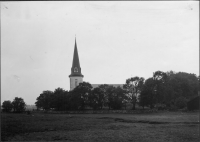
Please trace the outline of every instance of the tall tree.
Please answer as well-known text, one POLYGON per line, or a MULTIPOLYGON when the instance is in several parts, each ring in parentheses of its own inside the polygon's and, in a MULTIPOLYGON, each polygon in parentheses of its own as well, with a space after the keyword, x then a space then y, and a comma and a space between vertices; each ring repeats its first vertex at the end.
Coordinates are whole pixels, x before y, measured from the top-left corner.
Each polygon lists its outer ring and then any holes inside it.
POLYGON ((109 85, 106 89, 106 103, 110 110, 112 108, 112 104, 114 100, 113 101, 114 97, 113 98, 115 91, 115 87, 111 85, 109 85))
POLYGON ((41 93, 39 97, 38 96, 35 103, 37 107, 37 108, 41 108, 45 110, 49 110, 51 108, 52 102, 52 98, 53 92, 48 90, 47 91, 43 91, 43 93, 41 93))
POLYGON ((10 102, 12 101, 7 100, 9 101, 4 101, 2 104, 3 112, 11 112, 11 111, 13 107, 12 103, 10 102))
POLYGON ((85 109, 86 106, 89 105, 89 98, 88 100, 89 95, 91 92, 92 87, 90 83, 86 82, 83 82, 79 84, 72 92, 73 96, 72 94, 71 99, 72 100, 76 101, 72 104, 73 106, 73 108, 78 109, 85 109))
POLYGON ((145 106, 150 106, 150 108, 154 108, 153 107, 156 102, 155 89, 155 83, 153 79, 154 78, 148 78, 145 82, 142 88, 141 95, 140 93, 139 100, 139 104, 144 107, 145 106))
POLYGON ((64 107, 63 109, 64 105, 66 102, 65 98, 66 98, 65 90, 61 88, 58 87, 53 93, 51 97, 51 107, 54 108, 59 111, 60 110, 64 109, 64 107))
POLYGON ((181 72, 176 73, 172 71, 166 72, 166 73, 161 71, 157 71, 153 74, 153 78, 149 80, 148 78, 145 82, 145 84, 143 90, 140 97, 140 105, 144 105, 149 103, 147 102, 154 102, 151 104, 162 103, 163 103, 168 106, 173 105, 177 105, 177 107, 182 108, 185 104, 186 106, 186 101, 187 101, 197 96, 199 83, 198 78, 195 74, 192 74, 181 72), (148 99, 152 97, 152 101, 148 99), (150 84, 152 85, 147 85, 150 84))
POLYGON ((198 78, 195 74, 191 74, 182 72, 177 72, 179 73, 174 73, 169 76, 168 74, 168 77, 167 82, 166 87, 167 85, 167 90, 171 90, 167 92, 169 100, 173 100, 174 101, 180 97, 183 97, 188 100, 196 96, 197 96, 198 92, 198 87, 199 85, 198 78))
POLYGON ((129 93, 129 97, 133 105, 133 108, 131 109, 135 110, 135 106, 137 101, 138 94, 140 93, 144 82, 144 78, 142 77, 141 77, 135 76, 137 77, 133 77, 126 80, 126 84, 123 85, 123 87, 126 91, 128 95, 129 93))
POLYGON ((110 108, 109 104, 111 103, 109 103, 110 97, 109 99, 110 94, 109 96, 109 91, 107 90, 112 90, 110 85, 106 84, 101 84, 103 85, 99 85, 98 88, 100 88, 101 93, 102 91, 103 97, 103 106, 109 106, 109 110, 110 108))
POLYGON ((153 79, 155 83, 155 91, 156 99, 156 103, 163 103, 165 100, 166 93, 165 90, 166 88, 165 87, 167 80, 167 74, 165 72, 159 71, 155 71, 157 72, 153 73, 153 79))
POLYGON ((123 101, 125 98, 125 92, 122 88, 118 86, 118 87, 112 89, 114 89, 111 98, 112 96, 111 103, 111 108, 114 109, 121 109, 123 105, 123 101))
POLYGON ((25 111, 25 105, 26 105, 23 99, 21 98, 15 97, 15 98, 12 103, 14 111, 15 112, 19 113, 25 111))
POLYGON ((104 95, 102 91, 99 87, 95 88, 91 91, 93 92, 89 94, 89 102, 90 106, 94 109, 100 109, 98 108, 102 109, 104 101, 104 95))
POLYGON ((70 96, 69 94, 71 94, 67 91, 63 92, 65 93, 62 93, 63 104, 62 105, 61 110, 65 110, 65 111, 70 109, 70 104, 69 100, 70 96))

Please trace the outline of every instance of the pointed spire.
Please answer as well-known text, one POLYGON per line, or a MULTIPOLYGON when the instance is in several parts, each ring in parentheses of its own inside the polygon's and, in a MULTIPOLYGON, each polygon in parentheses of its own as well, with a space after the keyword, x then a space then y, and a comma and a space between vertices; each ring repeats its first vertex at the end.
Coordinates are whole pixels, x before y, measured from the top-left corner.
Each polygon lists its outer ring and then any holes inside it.
POLYGON ((77 47, 76 38, 75 39, 75 43, 74 50, 74 54, 73 58, 72 67, 79 67, 80 68, 79 58, 78 53, 77 47))
POLYGON ((74 53, 72 65, 71 71, 71 75, 69 76, 83 76, 81 73, 81 69, 79 61, 78 50, 77 48, 76 37, 75 38, 74 53))

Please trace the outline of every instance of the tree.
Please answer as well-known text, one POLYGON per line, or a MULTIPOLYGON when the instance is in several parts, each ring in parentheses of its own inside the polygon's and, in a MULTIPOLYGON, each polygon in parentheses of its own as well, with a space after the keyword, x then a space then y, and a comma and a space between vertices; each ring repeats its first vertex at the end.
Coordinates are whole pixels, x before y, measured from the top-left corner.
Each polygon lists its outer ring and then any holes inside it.
POLYGON ((160 104, 164 104, 168 107, 170 107, 174 105, 174 104, 178 106, 178 108, 182 108, 186 106, 186 101, 191 99, 197 96, 198 92, 199 82, 199 78, 194 74, 192 74, 181 72, 176 73, 172 71, 166 72, 167 73, 160 71, 155 71, 157 72, 153 73, 153 78, 147 79, 141 93, 140 100, 140 105, 145 106, 145 105, 149 105, 153 107, 153 105, 158 103, 160 104))
POLYGON ((12 103, 10 102, 12 101, 7 100, 9 101, 4 101, 2 105, 3 111, 4 112, 11 112, 11 111, 13 107, 12 103))
POLYGON ((41 108, 45 110, 49 110, 51 108, 52 104, 52 98, 53 92, 48 90, 47 91, 43 91, 43 93, 41 93, 39 97, 38 96, 35 103, 37 107, 37 108, 41 108))
POLYGON ((114 97, 113 98, 115 91, 115 87, 111 85, 109 85, 106 89, 106 104, 109 108, 110 110, 112 107, 112 106, 114 99, 113 101, 114 97))
POLYGON ((50 105, 52 109, 53 108, 59 111, 62 110, 64 110, 66 106, 64 105, 67 104, 66 96, 68 94, 64 92, 67 92, 63 89, 58 87, 56 90, 55 88, 55 90, 51 96, 51 101, 50 105))
POLYGON ((15 97, 15 98, 12 103, 14 111, 15 112, 19 113, 25 111, 25 105, 26 105, 23 99, 21 98, 15 97))
POLYGON ((114 86, 113 90, 114 89, 111 97, 112 97, 110 105, 112 109, 121 109, 123 105, 123 101, 125 98, 125 92, 122 88, 118 86, 116 89, 114 86))
POLYGON ((104 95, 102 91, 99 87, 95 88, 91 91, 93 92, 89 94, 89 102, 90 106, 94 109, 100 109, 98 108, 102 109, 104 101, 104 95))
POLYGON ((111 89, 112 87, 111 86, 106 84, 101 84, 103 85, 99 85, 98 89, 99 87, 101 92, 102 92, 103 96, 101 97, 103 97, 102 101, 103 99, 103 104, 101 105, 105 106, 109 106, 109 108, 110 110, 110 105, 109 104, 111 103, 109 102, 110 98, 109 96, 110 96, 109 92, 110 94, 109 90, 113 90, 111 89))
POLYGON ((148 78, 145 82, 142 88, 141 95, 140 93, 139 99, 139 103, 141 107, 142 105, 144 109, 144 106, 150 106, 150 108, 154 108, 153 107, 156 102, 155 89, 155 83, 153 79, 154 78, 148 78))
POLYGON ((65 111, 70 109, 70 104, 69 99, 70 95, 68 94, 71 94, 67 91, 66 90, 63 94, 62 92, 62 97, 63 101, 62 104, 63 102, 61 109, 61 110, 65 110, 65 111))
POLYGON ((71 104, 71 108, 74 109, 80 109, 84 110, 86 106, 89 106, 89 100, 88 98, 91 93, 91 91, 92 87, 90 83, 86 82, 84 82, 80 83, 75 89, 74 87, 74 91, 73 89, 71 93, 73 94, 70 97, 70 101, 72 102, 71 104))
POLYGON ((195 97, 198 93, 199 83, 198 78, 195 74, 191 74, 182 72, 174 73, 174 72, 169 74, 167 71, 167 73, 168 77, 166 85, 165 83, 166 88, 165 90, 167 95, 165 98, 167 101, 168 102, 174 102, 174 104, 177 98, 183 97, 187 100, 189 100, 195 97))
POLYGON ((80 103, 81 105, 80 100, 80 95, 73 90, 71 91, 70 91, 68 96, 69 104, 69 109, 72 110, 77 110, 81 107, 80 103))
POLYGON ((159 71, 155 71, 157 72, 153 73, 153 79, 155 83, 155 91, 156 99, 156 103, 161 103, 165 102, 165 98, 166 94, 165 89, 167 87, 165 87, 167 79, 167 74, 165 72, 159 71))
POLYGON ((183 72, 180 72, 176 73, 174 77, 178 80, 179 84, 179 87, 181 91, 182 89, 181 95, 188 99, 190 99, 196 96, 197 96, 198 92, 198 88, 199 84, 198 78, 195 74, 191 74, 183 72))
POLYGON ((141 77, 135 76, 137 77, 133 77, 126 80, 126 84, 123 85, 123 87, 126 91, 128 95, 129 93, 129 97, 133 105, 133 108, 131 109, 135 110, 135 106, 137 101, 138 94, 140 93, 144 82, 144 78, 142 77, 141 77))

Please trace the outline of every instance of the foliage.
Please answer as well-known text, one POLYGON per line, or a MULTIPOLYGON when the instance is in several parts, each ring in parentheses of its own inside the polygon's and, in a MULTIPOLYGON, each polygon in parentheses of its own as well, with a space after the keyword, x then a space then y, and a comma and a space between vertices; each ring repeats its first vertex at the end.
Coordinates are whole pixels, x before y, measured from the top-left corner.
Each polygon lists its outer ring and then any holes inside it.
POLYGON ((41 93, 39 97, 37 97, 37 101, 35 103, 37 107, 37 108, 41 108, 45 110, 49 110, 51 108, 52 102, 52 98, 53 92, 48 90, 47 91, 43 91, 42 95, 41 93))
POLYGON ((164 105, 173 107, 174 105, 178 107, 178 108, 182 108, 186 106, 186 100, 188 100, 196 96, 197 96, 198 92, 199 82, 199 78, 194 74, 190 74, 182 72, 174 73, 176 72, 170 71, 165 73, 161 71, 155 71, 157 72, 153 73, 153 78, 150 78, 145 81, 140 97, 139 96, 140 101, 140 105, 144 107, 150 105, 152 109, 155 104, 166 104, 164 105), (172 102, 176 103, 173 105, 170 103, 172 102))
POLYGON ((11 102, 12 101, 7 100, 9 101, 5 101, 2 103, 2 107, 4 109, 1 111, 6 112, 11 112, 11 111, 13 107, 13 106, 11 102))
POLYGON ((110 101, 110 107, 113 109, 121 109, 123 105, 123 102, 126 96, 125 97, 125 92, 122 88, 118 86, 117 88, 113 88, 113 92, 111 97, 112 99, 110 101))
POLYGON ((103 95, 103 106, 108 106, 110 110, 110 102, 113 89, 114 89, 113 86, 105 84, 103 84, 98 87, 102 93, 103 95))
POLYGON ((141 92, 144 81, 144 78, 140 77, 136 77, 138 76, 134 77, 133 77, 126 80, 126 84, 123 85, 124 90, 126 90, 126 93, 129 94, 130 94, 129 97, 133 105, 133 110, 135 109, 136 101, 137 101, 138 93, 139 93, 141 92))
POLYGON ((15 98, 12 103, 14 111, 15 112, 19 113, 25 111, 25 105, 26 105, 23 99, 21 98, 15 97, 15 98))
POLYGON ((56 88, 51 97, 51 102, 50 104, 51 108, 52 108, 59 111, 61 110, 65 110, 67 107, 67 103, 68 105, 67 100, 67 95, 68 91, 67 93, 64 89, 60 88, 56 88))
POLYGON ((162 103, 166 100, 163 99, 165 99, 166 91, 165 92, 167 79, 167 74, 161 71, 157 71, 154 73, 153 74, 154 86, 155 84, 154 89, 155 96, 154 98, 157 104, 158 103, 162 103))
POLYGON ((96 88, 95 88, 91 91, 93 92, 89 94, 89 106, 91 107, 95 110, 96 109, 100 109, 98 108, 102 109, 104 101, 104 95, 102 90, 98 87, 96 88))
POLYGON ((145 82, 142 88, 141 95, 140 93, 139 100, 139 105, 144 107, 145 106, 150 106, 150 108, 154 108, 153 107, 156 102, 156 97, 154 88, 155 90, 155 83, 153 79, 154 78, 148 78, 145 82))
POLYGON ((94 110, 99 109, 103 109, 103 107, 109 107, 109 109, 120 109, 125 106, 126 109, 126 103, 132 103, 132 109, 135 109, 136 104, 139 99, 139 105, 144 108, 146 106, 152 108, 156 107, 163 109, 172 107, 177 108, 184 108, 186 105, 186 100, 189 100, 197 96, 199 89, 200 77, 194 74, 190 74, 182 72, 176 73, 172 71, 167 72, 157 71, 153 73, 153 76, 144 81, 144 78, 136 76, 131 78, 128 78, 123 86, 123 88, 119 87, 115 87, 107 84, 103 84, 93 89, 90 83, 86 82, 80 83, 74 90, 70 91, 66 91, 61 88, 57 88, 54 92, 48 90, 43 92, 37 99, 35 103, 37 107, 42 109, 47 110, 51 109, 60 111, 61 110, 83 110, 89 107, 93 108, 94 110))
POLYGON ((178 98, 175 100, 175 105, 180 109, 182 109, 186 107, 187 105, 187 101, 185 97, 182 96, 178 98))
POLYGON ((197 75, 185 73, 184 72, 181 72, 171 75, 169 82, 169 83, 171 86, 174 92, 175 95, 176 93, 176 96, 173 96, 175 99, 181 96, 183 96, 187 99, 191 99, 192 98, 198 94, 198 85, 199 87, 198 78, 195 76, 197 75))
POLYGON ((72 93, 70 97, 71 107, 71 109, 79 109, 84 110, 86 106, 89 106, 89 97, 92 92, 91 88, 92 90, 92 88, 91 84, 87 82, 84 82, 80 83, 74 90, 73 89, 71 93, 72 93))
POLYGON ((48 91, 43 91, 43 93, 38 97, 36 102, 35 103, 37 107, 38 108, 46 110, 48 110, 52 109, 60 111, 61 110, 65 110, 69 109, 69 95, 68 91, 65 91, 65 90, 61 88, 56 88, 54 92, 47 90, 48 91))
POLYGON ((125 94, 125 92, 122 88, 118 86, 119 87, 114 87, 111 85, 104 84, 99 86, 98 87, 93 89, 91 95, 90 93, 89 98, 90 106, 94 109, 102 109, 103 106, 108 106, 110 110, 111 109, 121 109, 122 107, 126 102, 127 98, 125 94))

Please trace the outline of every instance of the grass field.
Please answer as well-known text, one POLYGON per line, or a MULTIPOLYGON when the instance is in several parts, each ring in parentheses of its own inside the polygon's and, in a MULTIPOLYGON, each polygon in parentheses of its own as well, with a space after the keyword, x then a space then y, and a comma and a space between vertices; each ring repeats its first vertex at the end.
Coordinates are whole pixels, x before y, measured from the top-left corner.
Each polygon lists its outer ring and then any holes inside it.
POLYGON ((159 113, 143 114, 71 114, 73 115, 65 114, 51 114, 33 113, 32 115, 20 114, 7 114, 5 113, 1 114, 1 137, 2 141, 68 141, 80 141, 111 142, 131 141, 140 142, 199 142, 199 112, 157 112, 159 113))

